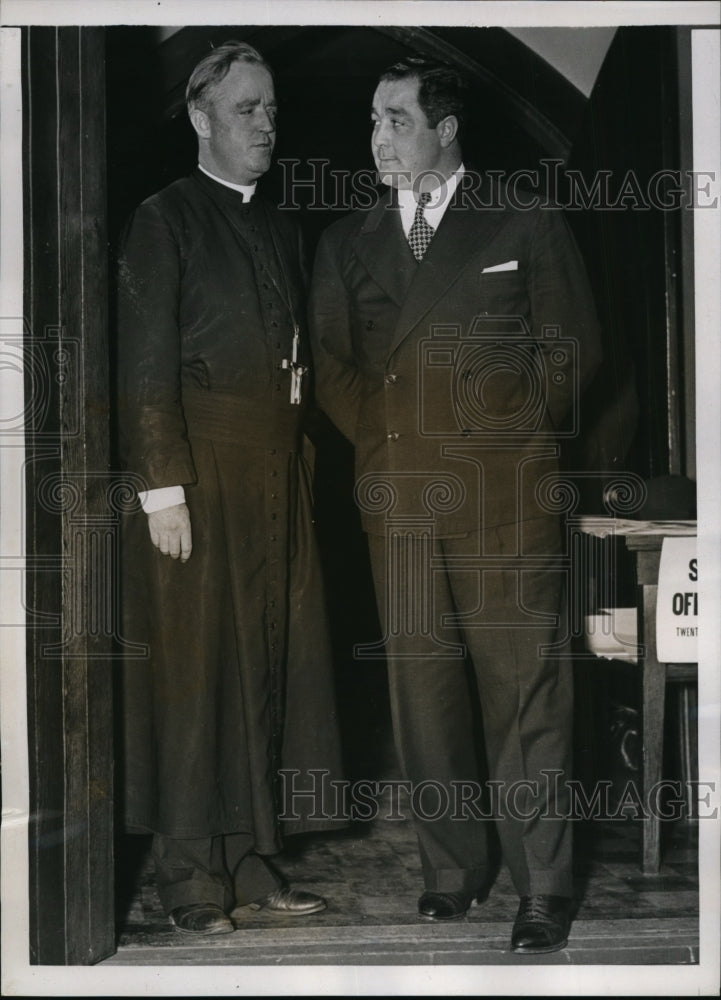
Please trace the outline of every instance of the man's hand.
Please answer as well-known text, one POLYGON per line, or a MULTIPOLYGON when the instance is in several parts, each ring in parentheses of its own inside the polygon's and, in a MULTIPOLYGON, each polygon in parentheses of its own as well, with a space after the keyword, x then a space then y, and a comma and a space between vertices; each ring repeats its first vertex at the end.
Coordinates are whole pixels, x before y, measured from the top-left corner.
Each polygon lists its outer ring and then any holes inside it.
POLYGON ((187 505, 183 503, 147 514, 151 542, 165 555, 169 555, 174 559, 180 558, 183 563, 187 562, 191 554, 192 548, 192 537, 189 511, 187 505))

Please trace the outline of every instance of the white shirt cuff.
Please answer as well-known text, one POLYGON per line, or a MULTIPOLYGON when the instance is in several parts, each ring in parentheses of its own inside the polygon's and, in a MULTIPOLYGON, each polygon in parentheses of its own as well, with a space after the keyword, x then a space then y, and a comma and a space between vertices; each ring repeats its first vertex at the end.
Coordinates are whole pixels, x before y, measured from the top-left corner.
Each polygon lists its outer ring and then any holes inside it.
POLYGON ((138 491, 138 495, 143 511, 147 514, 154 512, 173 506, 185 503, 185 495, 183 486, 173 486, 153 489, 146 491, 138 491))

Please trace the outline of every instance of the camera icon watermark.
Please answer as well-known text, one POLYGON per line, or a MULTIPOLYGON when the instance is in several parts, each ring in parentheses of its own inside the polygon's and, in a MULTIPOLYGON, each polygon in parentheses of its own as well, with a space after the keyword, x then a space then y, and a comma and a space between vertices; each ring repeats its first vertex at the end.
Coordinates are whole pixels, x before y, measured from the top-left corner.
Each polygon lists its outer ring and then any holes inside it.
POLYGON ((80 433, 80 405, 76 390, 80 367, 79 339, 68 336, 62 326, 45 326, 42 335, 34 336, 26 320, 20 317, 5 317, 0 319, 0 365, 5 389, 0 407, 0 436, 4 442, 10 444, 14 438, 22 438, 27 434, 37 441, 54 440, 76 436, 80 433), (55 416, 60 408, 53 401, 62 400, 62 428, 58 428, 55 416), (24 400, 22 406, 18 406, 18 399, 24 400))
POLYGON ((421 435, 460 439, 472 437, 490 442, 497 438, 526 439, 531 434, 542 441, 575 436, 578 429, 579 392, 578 377, 578 344, 573 338, 563 337, 558 326, 543 326, 540 338, 533 337, 524 319, 519 316, 476 316, 465 332, 459 325, 434 325, 430 335, 419 344, 419 431, 421 435), (548 404, 551 394, 562 396, 567 415, 561 428, 554 427, 548 416, 548 404))

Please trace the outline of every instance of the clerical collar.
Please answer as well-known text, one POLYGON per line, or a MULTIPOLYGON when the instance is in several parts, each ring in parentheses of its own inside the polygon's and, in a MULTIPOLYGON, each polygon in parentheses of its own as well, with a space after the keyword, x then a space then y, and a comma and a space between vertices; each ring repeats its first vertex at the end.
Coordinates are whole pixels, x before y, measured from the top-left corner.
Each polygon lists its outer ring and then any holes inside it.
POLYGON ((243 194, 243 198, 244 202, 249 202, 252 198, 256 189, 256 184, 248 185, 238 185, 223 179, 213 174, 199 163, 198 166, 200 170, 214 181, 243 194))
MULTIPOLYGON (((463 163, 448 179, 438 184, 438 186, 429 191, 430 198, 426 206, 426 212, 430 209, 438 209, 444 211, 454 194, 461 176, 466 171, 463 163)), ((414 212, 417 204, 417 193, 411 188, 397 190, 398 203, 402 210, 406 208, 412 208, 414 212)))

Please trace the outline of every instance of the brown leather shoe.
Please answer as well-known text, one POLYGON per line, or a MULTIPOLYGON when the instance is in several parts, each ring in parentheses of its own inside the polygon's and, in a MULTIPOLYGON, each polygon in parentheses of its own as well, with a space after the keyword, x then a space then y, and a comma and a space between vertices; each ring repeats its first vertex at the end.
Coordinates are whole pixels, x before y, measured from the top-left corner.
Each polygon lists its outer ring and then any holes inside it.
POLYGON ((325 899, 313 893, 288 887, 279 887, 261 899, 248 904, 248 908, 285 916, 303 916, 319 912, 325 909, 327 904, 325 899))
POLYGON ((171 922, 178 930, 191 933, 213 935, 230 933, 235 930, 232 922, 220 906, 208 903, 201 903, 177 907, 170 912, 169 917, 171 922))

